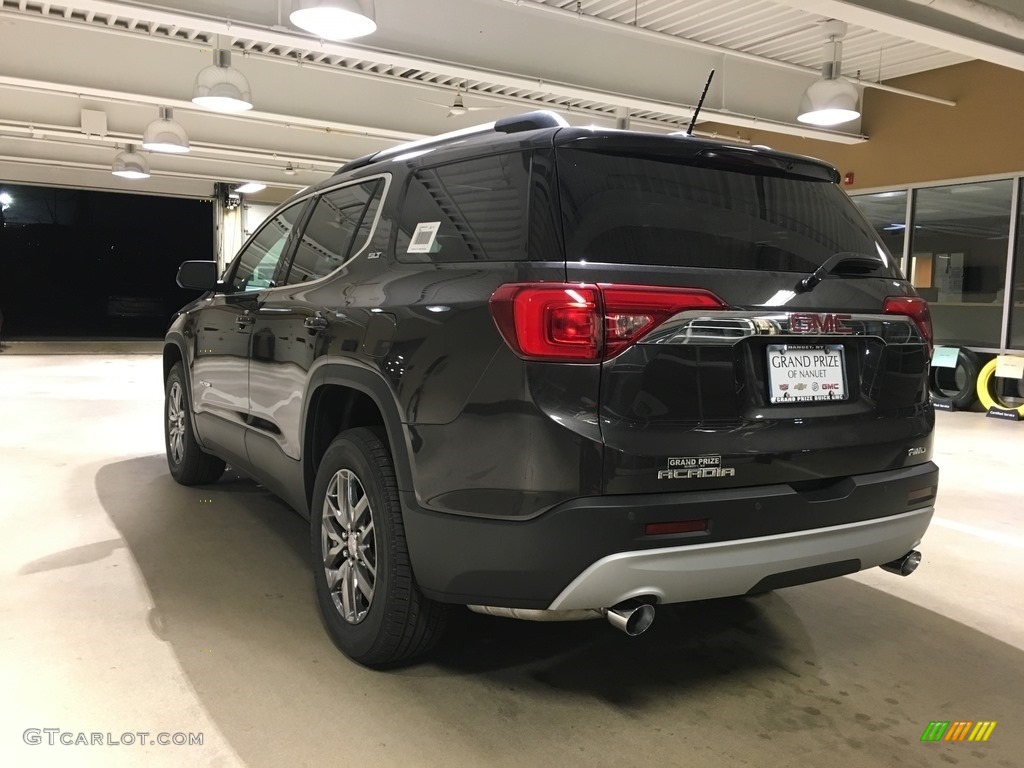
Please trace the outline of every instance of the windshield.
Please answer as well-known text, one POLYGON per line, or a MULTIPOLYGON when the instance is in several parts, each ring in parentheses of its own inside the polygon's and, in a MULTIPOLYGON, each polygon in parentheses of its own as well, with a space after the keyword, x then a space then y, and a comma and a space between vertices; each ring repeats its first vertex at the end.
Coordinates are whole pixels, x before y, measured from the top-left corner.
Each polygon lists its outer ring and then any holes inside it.
POLYGON ((683 164, 670 158, 595 151, 563 147, 556 150, 567 260, 589 262, 811 273, 836 252, 863 254, 884 262, 871 276, 899 277, 893 259, 843 191, 828 181, 765 174, 763 168, 751 167, 749 172, 683 164))

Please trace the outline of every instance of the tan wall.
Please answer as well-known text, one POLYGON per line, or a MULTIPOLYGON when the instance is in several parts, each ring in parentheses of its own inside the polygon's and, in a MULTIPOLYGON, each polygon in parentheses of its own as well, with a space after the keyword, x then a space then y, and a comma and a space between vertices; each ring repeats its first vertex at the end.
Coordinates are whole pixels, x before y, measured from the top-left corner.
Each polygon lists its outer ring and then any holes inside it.
MULTIPOLYGON (((848 190, 901 185, 992 174, 1018 174, 1024 172, 1024 73, 984 62, 975 61, 892 80, 891 85, 956 101, 954 108, 869 88, 864 89, 862 130, 870 139, 858 145, 843 145, 765 132, 741 133, 752 141, 781 150, 819 157, 835 165, 842 174, 854 172, 855 182, 848 190)), ((723 137, 735 135, 737 129, 720 125, 723 137)))

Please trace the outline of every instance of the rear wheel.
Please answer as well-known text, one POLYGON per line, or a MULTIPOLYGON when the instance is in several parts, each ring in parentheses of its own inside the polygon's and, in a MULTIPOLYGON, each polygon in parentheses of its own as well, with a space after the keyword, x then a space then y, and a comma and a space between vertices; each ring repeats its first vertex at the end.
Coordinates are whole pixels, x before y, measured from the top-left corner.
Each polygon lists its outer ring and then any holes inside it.
POLYGON ((336 646, 352 659, 370 667, 386 667, 410 661, 428 651, 442 634, 447 608, 424 597, 415 583, 407 550, 392 458, 380 436, 370 429, 358 428, 344 432, 331 443, 320 464, 315 483, 311 521, 311 543, 317 599, 326 628, 336 646))
POLYGON ((202 450, 195 438, 192 423, 191 410, 185 385, 182 363, 176 363, 169 372, 165 387, 165 448, 170 473, 178 483, 189 486, 215 482, 224 472, 226 465, 224 461, 202 450))

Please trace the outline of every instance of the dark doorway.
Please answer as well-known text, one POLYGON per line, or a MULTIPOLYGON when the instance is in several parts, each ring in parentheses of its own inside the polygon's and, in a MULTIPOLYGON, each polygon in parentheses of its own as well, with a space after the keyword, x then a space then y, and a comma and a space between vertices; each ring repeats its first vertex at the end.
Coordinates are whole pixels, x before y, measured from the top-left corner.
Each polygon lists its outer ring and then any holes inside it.
POLYGON ((214 259, 214 227, 212 201, 86 190, 41 187, 0 182, 5 208, 0 214, 0 307, 4 320, 3 336, 7 339, 86 338, 162 338, 172 314, 198 294, 178 288, 175 282, 176 268, 185 259, 214 259))

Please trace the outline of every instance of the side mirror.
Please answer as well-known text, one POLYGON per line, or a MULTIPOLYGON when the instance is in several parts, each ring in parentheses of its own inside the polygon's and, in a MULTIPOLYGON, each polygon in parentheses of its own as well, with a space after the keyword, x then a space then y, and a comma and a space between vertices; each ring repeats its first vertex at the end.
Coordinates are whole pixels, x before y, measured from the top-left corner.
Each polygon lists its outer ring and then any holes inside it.
POLYGON ((216 262, 211 260, 184 261, 179 268, 176 279, 177 284, 182 288, 191 289, 207 292, 215 289, 218 281, 217 268, 216 262))

